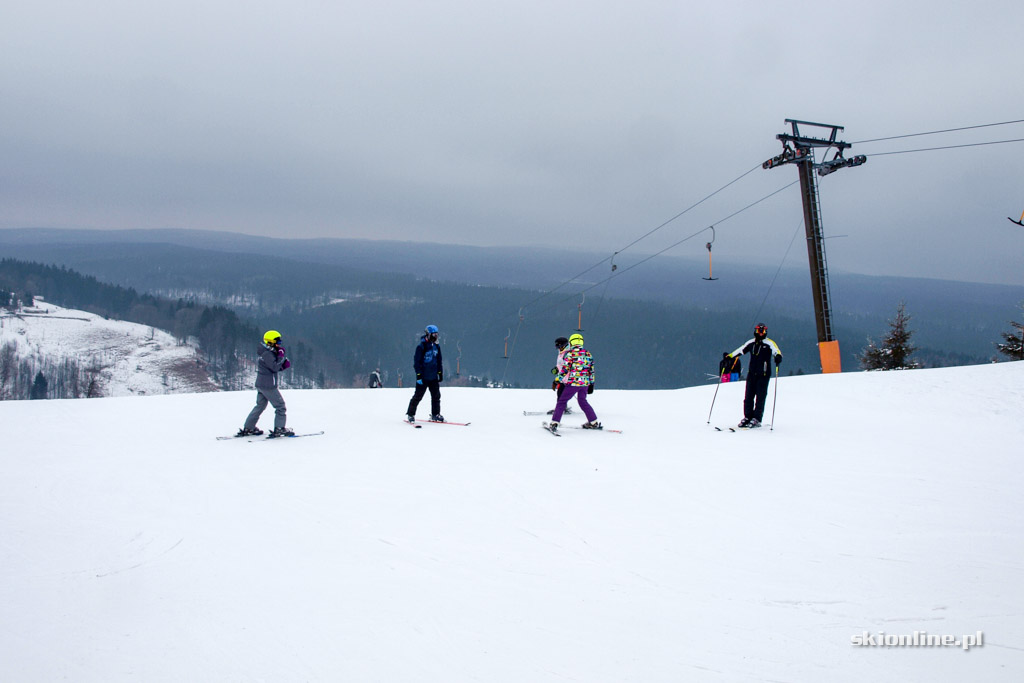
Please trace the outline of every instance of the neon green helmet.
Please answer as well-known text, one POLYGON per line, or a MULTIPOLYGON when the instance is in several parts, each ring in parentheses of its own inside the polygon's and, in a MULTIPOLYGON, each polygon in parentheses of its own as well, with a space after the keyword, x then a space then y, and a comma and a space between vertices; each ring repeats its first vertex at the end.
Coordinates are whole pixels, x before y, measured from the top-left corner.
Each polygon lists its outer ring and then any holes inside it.
POLYGON ((281 338, 280 333, 274 330, 269 330, 264 334, 263 339, 264 343, 268 345, 275 344, 279 342, 281 338))
POLYGON ((570 336, 569 341, 570 346, 583 346, 584 342, 583 336, 577 333, 570 336))

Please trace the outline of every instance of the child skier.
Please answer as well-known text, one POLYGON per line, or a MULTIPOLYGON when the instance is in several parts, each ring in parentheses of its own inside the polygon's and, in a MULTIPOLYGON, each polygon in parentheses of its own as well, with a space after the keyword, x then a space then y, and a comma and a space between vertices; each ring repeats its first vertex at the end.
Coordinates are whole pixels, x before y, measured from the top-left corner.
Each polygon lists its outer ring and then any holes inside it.
POLYGON ((782 354, 775 342, 767 337, 767 328, 762 322, 755 326, 754 337, 729 355, 730 359, 748 352, 751 356, 746 383, 744 402, 744 417, 738 426, 742 428, 757 428, 761 426, 769 383, 771 376, 770 364, 773 358, 776 367, 781 363, 782 354))
POLYGON ((440 413, 440 390, 439 385, 443 380, 443 367, 441 349, 437 342, 439 333, 438 326, 432 325, 427 325, 414 354, 414 369, 416 376, 416 385, 414 394, 408 406, 406 420, 411 423, 415 423, 415 415, 419 403, 429 389, 431 396, 431 407, 430 422, 445 422, 444 418, 440 413))
POLYGON ((583 347, 584 341, 583 336, 577 333, 570 336, 568 340, 570 349, 563 354, 563 364, 555 381, 562 386, 549 428, 552 432, 556 432, 560 421, 569 400, 575 396, 588 421, 582 427, 586 429, 601 429, 602 425, 597 420, 597 415, 587 400, 587 395, 593 392, 595 375, 593 356, 583 347))
POLYGON ((719 374, 721 383, 739 381, 741 370, 741 359, 738 357, 733 357, 727 352, 723 352, 723 358, 719 366, 719 374))
POLYGON ((286 350, 281 344, 281 334, 274 330, 265 332, 262 344, 258 351, 257 376, 255 384, 258 394, 255 406, 250 413, 236 436, 260 435, 264 432, 255 426, 269 402, 275 409, 274 428, 269 437, 293 436, 294 432, 286 427, 286 405, 278 386, 278 373, 290 367, 290 362, 286 356, 286 350))
MULTIPOLYGON (((565 364, 564 358, 565 354, 568 350, 568 339, 564 337, 559 337, 554 342, 557 350, 556 365, 551 371, 555 378, 552 383, 552 388, 556 393, 556 397, 560 396, 563 386, 557 378, 565 364)), ((565 414, 569 414, 573 411, 567 406, 565 410, 565 414)), ((554 408, 546 412, 551 416, 554 412, 554 408)))

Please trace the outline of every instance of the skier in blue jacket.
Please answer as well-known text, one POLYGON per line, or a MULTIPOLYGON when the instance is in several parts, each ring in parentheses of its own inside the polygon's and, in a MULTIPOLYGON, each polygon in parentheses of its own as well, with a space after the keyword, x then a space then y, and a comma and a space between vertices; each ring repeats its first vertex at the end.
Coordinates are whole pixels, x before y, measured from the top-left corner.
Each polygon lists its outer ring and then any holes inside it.
POLYGON ((414 353, 414 369, 416 376, 416 382, 414 394, 408 406, 406 420, 411 423, 415 422, 415 416, 418 405, 428 389, 431 396, 431 406, 430 421, 437 422, 445 422, 444 418, 440 413, 440 389, 439 385, 443 380, 443 366, 441 350, 437 342, 439 331, 436 325, 426 325, 425 331, 414 353))

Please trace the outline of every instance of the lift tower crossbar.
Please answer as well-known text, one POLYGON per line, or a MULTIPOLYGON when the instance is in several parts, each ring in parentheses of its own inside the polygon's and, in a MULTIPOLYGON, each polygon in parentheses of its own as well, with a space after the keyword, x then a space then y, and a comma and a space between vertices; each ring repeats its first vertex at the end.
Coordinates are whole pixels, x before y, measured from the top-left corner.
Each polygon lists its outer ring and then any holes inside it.
POLYGON ((852 146, 848 143, 837 140, 837 135, 845 129, 841 126, 786 119, 784 123, 791 124, 791 132, 776 135, 783 145, 783 153, 765 162, 763 168, 768 169, 787 164, 796 164, 799 175, 816 323, 822 373, 841 372, 841 365, 838 341, 833 336, 831 317, 829 283, 824 247, 820 201, 815 172, 822 176, 848 166, 859 166, 867 160, 863 155, 847 159, 843 157, 843 152, 852 146), (817 148, 836 148, 835 158, 816 164, 813 150, 817 148), (801 134, 800 126, 829 130, 826 137, 813 137, 801 134))

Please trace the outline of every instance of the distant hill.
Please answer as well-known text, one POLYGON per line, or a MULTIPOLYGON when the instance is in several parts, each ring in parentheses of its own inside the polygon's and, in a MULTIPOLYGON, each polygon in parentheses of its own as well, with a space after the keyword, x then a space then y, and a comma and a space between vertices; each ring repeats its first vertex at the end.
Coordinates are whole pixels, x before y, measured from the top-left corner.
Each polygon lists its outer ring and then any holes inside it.
POLYGON ((36 299, 33 304, 13 312, 0 309, 0 399, 99 397, 207 392, 219 390, 206 372, 204 363, 194 347, 179 343, 171 334, 146 325, 110 319, 89 312, 64 308, 36 299), (33 388, 41 392, 33 396, 33 388))
MULTIPOLYGON (((416 335, 428 321, 441 326, 450 376, 454 376, 456 357, 461 372, 521 386, 543 386, 552 355, 552 339, 577 327, 581 303, 584 329, 603 369, 603 380, 618 388, 668 388, 705 382, 723 353, 748 338, 753 323, 763 319, 786 354, 785 372, 816 373, 818 363, 808 274, 799 257, 787 269, 731 263, 726 253, 716 257, 716 282, 705 282, 706 261, 660 256, 638 265, 644 255, 617 255, 612 277, 610 255, 549 249, 495 248, 357 240, 282 240, 227 233, 174 230, 122 231, 25 230, 0 230, 0 254, 63 264, 108 282, 159 295, 231 307, 258 326, 284 326, 312 340, 344 366, 341 385, 356 384, 378 365, 394 385, 400 372, 407 372, 416 335), (579 279, 546 296, 541 295, 578 273, 579 279)), ((986 362, 995 355, 994 345, 1024 298, 1023 287, 832 273, 833 324, 842 345, 844 369, 857 369, 856 355, 871 337, 883 336, 899 302, 905 300, 923 363, 933 366, 986 362)))

